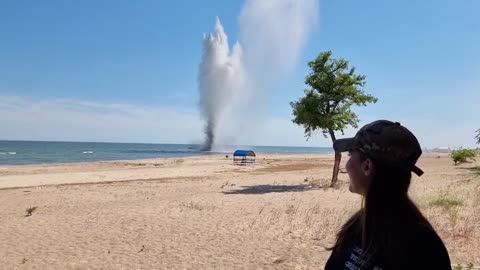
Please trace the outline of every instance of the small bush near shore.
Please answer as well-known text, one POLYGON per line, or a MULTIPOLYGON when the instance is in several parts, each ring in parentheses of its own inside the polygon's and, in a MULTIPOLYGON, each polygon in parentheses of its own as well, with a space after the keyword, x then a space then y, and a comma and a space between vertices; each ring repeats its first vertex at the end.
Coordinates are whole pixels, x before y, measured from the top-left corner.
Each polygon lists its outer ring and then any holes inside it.
POLYGON ((475 149, 463 149, 461 148, 457 150, 453 150, 450 155, 456 165, 458 164, 467 162, 469 160, 475 160, 476 153, 475 149))

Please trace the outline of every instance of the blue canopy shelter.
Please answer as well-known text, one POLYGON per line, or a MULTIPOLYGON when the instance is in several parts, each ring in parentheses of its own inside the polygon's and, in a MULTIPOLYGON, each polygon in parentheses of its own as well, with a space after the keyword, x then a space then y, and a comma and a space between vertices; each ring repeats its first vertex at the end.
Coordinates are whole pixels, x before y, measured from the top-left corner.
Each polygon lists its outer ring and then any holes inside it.
POLYGON ((254 152, 250 150, 236 150, 233 155, 233 164, 238 165, 244 165, 251 164, 255 164, 255 160, 256 156, 255 152, 254 152))

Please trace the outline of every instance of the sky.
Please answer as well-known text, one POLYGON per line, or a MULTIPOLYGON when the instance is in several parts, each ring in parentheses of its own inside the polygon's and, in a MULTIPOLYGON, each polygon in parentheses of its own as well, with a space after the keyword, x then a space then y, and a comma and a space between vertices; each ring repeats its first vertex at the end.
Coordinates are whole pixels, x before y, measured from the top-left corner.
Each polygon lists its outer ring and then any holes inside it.
MULTIPOLYGON (((203 34, 213 31, 216 15, 220 18, 231 45, 239 39, 239 18, 245 0, 169 1, 139 0, 68 1, 58 0, 34 1, 0 1, 0 139, 25 140, 172 143, 202 143, 204 123, 199 110, 198 72, 201 59, 203 34)), ((379 119, 388 119, 400 122, 415 133, 423 147, 475 147, 474 133, 480 126, 480 22, 477 15, 480 5, 479 0, 371 1, 324 0, 319 2, 318 19, 291 70, 276 77, 267 89, 261 89, 255 111, 256 117, 250 119, 251 125, 242 129, 242 134, 233 134, 235 144, 254 145, 311 146, 331 146, 331 141, 318 131, 307 142, 302 128, 293 124, 290 103, 301 97, 305 88, 304 79, 308 71, 307 63, 323 51, 332 50, 335 57, 348 59, 359 73, 366 75, 365 91, 377 97, 379 102, 361 108, 353 107, 361 120, 360 125, 379 119)), ((351 128, 338 137, 355 135, 356 129, 351 128)))

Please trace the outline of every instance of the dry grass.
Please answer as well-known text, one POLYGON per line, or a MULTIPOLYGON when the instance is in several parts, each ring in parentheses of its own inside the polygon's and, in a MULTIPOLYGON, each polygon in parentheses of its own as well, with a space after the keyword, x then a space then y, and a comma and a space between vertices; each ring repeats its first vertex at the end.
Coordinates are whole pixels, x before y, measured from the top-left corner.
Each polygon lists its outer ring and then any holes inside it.
POLYGON ((431 201, 429 204, 430 207, 438 207, 442 208, 446 210, 450 210, 451 208, 461 206, 463 205, 463 201, 456 198, 450 197, 447 195, 443 195, 431 201))
POLYGON ((215 207, 211 205, 208 205, 195 202, 191 201, 187 203, 181 203, 180 206, 182 208, 199 211, 208 210, 214 210, 215 207))
POLYGON ((475 270, 480 269, 480 267, 475 267, 473 263, 469 263, 467 264, 461 265, 463 264, 458 264, 454 265, 452 269, 455 270, 475 270))
POLYGON ((332 245, 337 231, 343 222, 355 211, 355 207, 333 208, 325 208, 319 203, 304 204, 304 202, 292 203, 288 202, 282 205, 264 204, 258 208, 258 214, 245 221, 246 229, 253 231, 261 231, 279 237, 289 236, 293 238, 318 241, 321 246, 327 247, 332 245))
POLYGON ((456 269, 475 269, 473 268, 465 268, 467 264, 472 263, 478 265, 480 264, 480 252, 478 248, 480 245, 480 177, 475 170, 470 170, 472 173, 460 174, 456 174, 450 181, 440 184, 432 182, 432 186, 424 185, 423 190, 417 194, 420 198, 417 200, 422 210, 446 244, 449 250, 452 263, 459 264, 463 264, 463 268, 453 268, 456 269))

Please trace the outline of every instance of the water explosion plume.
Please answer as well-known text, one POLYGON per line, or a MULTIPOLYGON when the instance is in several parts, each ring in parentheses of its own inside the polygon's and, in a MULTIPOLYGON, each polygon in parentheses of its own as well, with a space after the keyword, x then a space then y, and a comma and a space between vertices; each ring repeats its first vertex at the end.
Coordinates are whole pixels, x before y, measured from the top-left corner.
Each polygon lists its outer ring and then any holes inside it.
POLYGON ((241 59, 242 55, 242 50, 240 45, 236 42, 231 52, 229 46, 227 37, 218 17, 215 24, 215 33, 205 34, 203 40, 204 50, 199 75, 200 106, 203 117, 207 120, 205 130, 206 140, 202 148, 203 151, 210 151, 214 143, 216 129, 221 116, 228 108, 237 90, 241 88, 243 77, 243 71, 241 59))
POLYGON ((204 49, 198 77, 200 97, 200 107, 202 116, 206 121, 205 132, 206 138, 202 149, 210 152, 220 138, 218 135, 230 137, 227 143, 232 143, 233 135, 246 130, 252 132, 252 125, 261 121, 261 114, 258 108, 264 107, 262 101, 268 90, 285 76, 292 71, 297 63, 308 37, 317 21, 318 13, 318 0, 246 0, 239 17, 239 41, 230 50, 227 37, 218 17, 216 21, 214 33, 204 35, 203 42, 204 49), (235 115, 229 115, 230 111, 235 111, 235 115))

